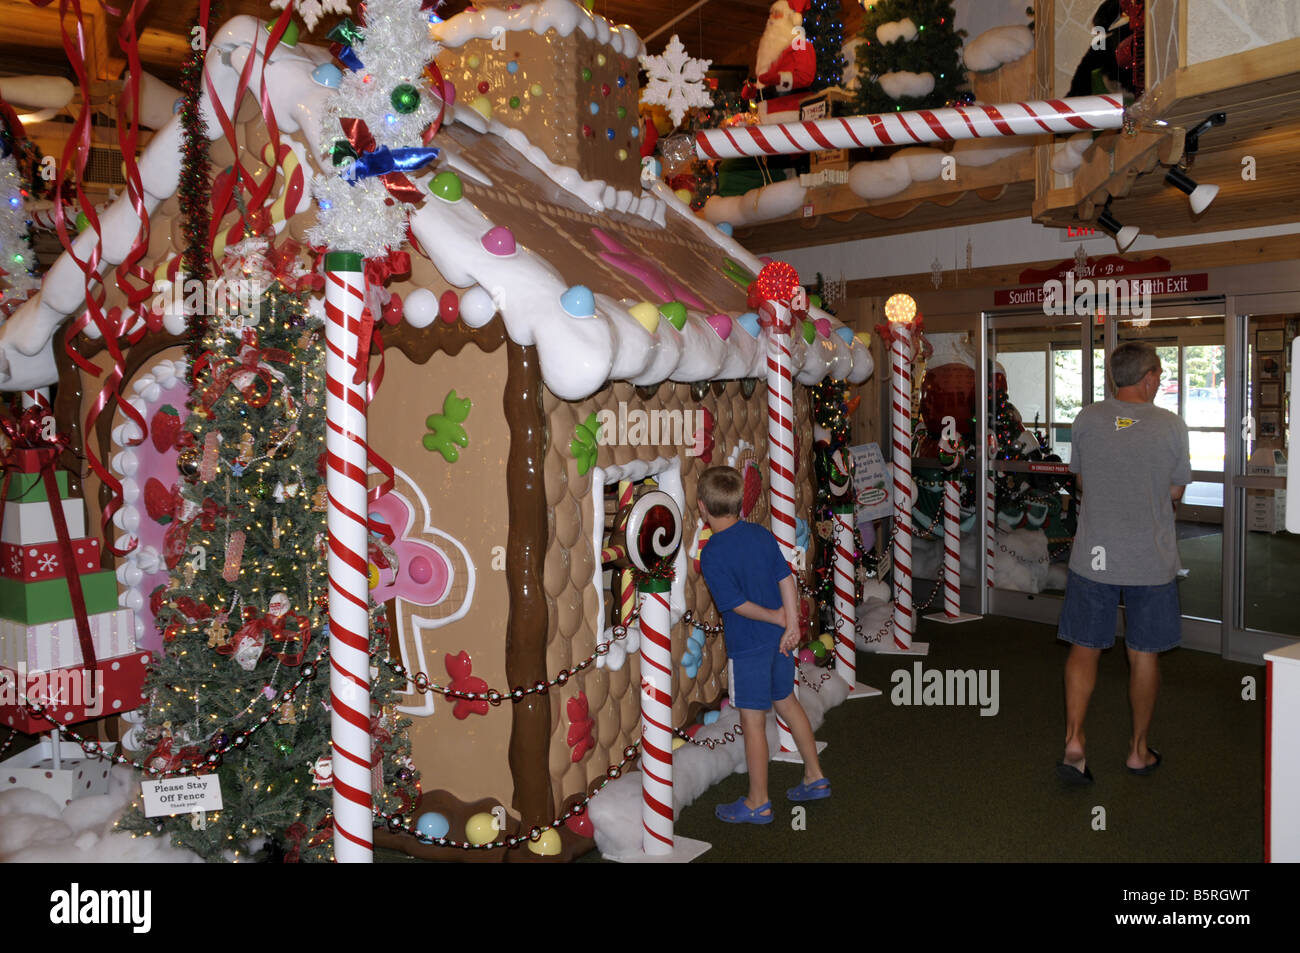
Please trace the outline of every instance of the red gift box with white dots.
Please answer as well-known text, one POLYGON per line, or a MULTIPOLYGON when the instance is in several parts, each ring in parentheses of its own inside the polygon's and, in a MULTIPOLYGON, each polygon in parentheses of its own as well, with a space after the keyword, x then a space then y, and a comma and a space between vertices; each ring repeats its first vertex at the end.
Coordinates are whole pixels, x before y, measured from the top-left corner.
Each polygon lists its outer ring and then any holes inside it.
POLYGON ((82 667, 71 667, 47 671, 28 671, 24 665, 17 670, 0 666, 0 725, 30 734, 50 731, 56 723, 64 726, 124 713, 139 707, 147 700, 142 690, 151 656, 148 652, 137 650, 127 655, 99 660, 96 673, 82 667), (43 718, 34 718, 23 702, 23 697, 49 706, 43 718))
MULTIPOLYGON (((39 543, 0 543, 0 576, 24 582, 33 582, 64 578, 69 573, 61 546, 56 542, 39 543)), ((74 561, 79 574, 99 571, 99 539, 91 537, 83 537, 70 540, 74 561)))

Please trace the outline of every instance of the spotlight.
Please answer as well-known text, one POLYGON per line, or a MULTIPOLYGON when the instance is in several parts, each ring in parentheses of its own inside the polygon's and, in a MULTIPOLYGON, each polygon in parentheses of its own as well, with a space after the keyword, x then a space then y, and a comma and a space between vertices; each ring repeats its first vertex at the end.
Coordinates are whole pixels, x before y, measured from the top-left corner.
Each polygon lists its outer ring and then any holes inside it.
POLYGON ((1136 226, 1124 226, 1115 219, 1108 208, 1103 209, 1096 224, 1114 238, 1118 249, 1121 253, 1126 252, 1141 232, 1136 226))
POLYGON ((1198 185, 1181 167, 1171 167, 1166 174, 1165 179, 1166 183, 1172 185, 1185 193, 1189 196, 1189 202, 1193 213, 1198 215, 1209 206, 1219 191, 1219 187, 1215 185, 1198 185))

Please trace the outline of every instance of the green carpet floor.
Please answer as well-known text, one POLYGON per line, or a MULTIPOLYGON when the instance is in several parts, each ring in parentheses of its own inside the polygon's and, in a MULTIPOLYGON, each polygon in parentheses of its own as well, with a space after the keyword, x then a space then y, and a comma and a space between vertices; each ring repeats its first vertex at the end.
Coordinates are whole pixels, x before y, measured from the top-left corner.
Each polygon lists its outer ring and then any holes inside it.
POLYGON ((769 827, 729 826, 714 819, 713 806, 745 794, 748 777, 732 774, 680 815, 676 832, 714 845, 698 862, 1236 861, 1258 862, 1263 860, 1264 670, 1186 649, 1163 656, 1163 683, 1151 738, 1166 760, 1152 777, 1130 777, 1123 766, 1129 730, 1126 659, 1121 646, 1104 654, 1088 723, 1089 761, 1097 782, 1085 789, 1063 787, 1053 774, 1064 736, 1062 674, 1066 651, 1051 627, 991 617, 955 627, 923 622, 917 640, 931 643, 925 669, 987 669, 999 672, 1000 711, 983 718, 975 707, 898 707, 890 701, 891 672, 912 669, 914 658, 859 654, 859 679, 886 691, 882 698, 851 701, 832 710, 817 736, 829 744, 822 763, 835 788, 832 799, 807 805, 806 830, 792 830, 791 806, 783 791, 800 780, 799 766, 773 763, 770 775, 777 821, 769 827), (1242 701, 1242 678, 1255 678, 1257 700, 1242 701))

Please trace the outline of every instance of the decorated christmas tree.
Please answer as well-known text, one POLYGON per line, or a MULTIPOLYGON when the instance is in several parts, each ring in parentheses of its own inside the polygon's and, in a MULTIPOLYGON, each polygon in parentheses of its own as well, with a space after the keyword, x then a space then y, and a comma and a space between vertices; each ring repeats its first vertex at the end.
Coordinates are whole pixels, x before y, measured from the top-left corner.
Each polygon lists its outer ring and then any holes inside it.
MULTIPOLYGON (((151 421, 151 438, 180 446, 180 481, 168 488, 155 479, 143 488, 148 515, 168 525, 164 554, 172 581, 151 596, 165 646, 149 677, 146 737, 153 748, 143 761, 152 777, 218 773, 223 809, 154 819, 134 810, 120 821, 121 828, 148 835, 169 833, 173 843, 213 860, 282 854, 287 861, 330 859, 331 777, 325 445, 324 339, 321 322, 308 314, 301 299, 274 282, 258 301, 212 317, 196 367, 186 421, 151 421)), ((393 709, 397 679, 377 660, 372 678, 373 779, 376 808, 405 813, 417 795, 405 740, 406 722, 393 709)), ((376 660, 386 655, 388 634, 381 607, 372 610, 371 653, 376 660)), ((243 253, 241 272, 257 276, 259 238, 227 253, 227 267, 243 253)))
POLYGON ((877 0, 865 4, 865 17, 861 35, 864 42, 858 47, 857 62, 860 83, 857 106, 859 113, 876 113, 940 107, 953 102, 968 101, 969 95, 963 91, 967 78, 959 55, 965 31, 954 30, 954 6, 947 0, 877 0))
POLYGON ((813 89, 820 89, 841 84, 846 63, 842 51, 844 40, 843 23, 840 0, 812 0, 803 16, 803 25, 807 38, 813 45, 816 55, 816 78, 813 84, 813 89))

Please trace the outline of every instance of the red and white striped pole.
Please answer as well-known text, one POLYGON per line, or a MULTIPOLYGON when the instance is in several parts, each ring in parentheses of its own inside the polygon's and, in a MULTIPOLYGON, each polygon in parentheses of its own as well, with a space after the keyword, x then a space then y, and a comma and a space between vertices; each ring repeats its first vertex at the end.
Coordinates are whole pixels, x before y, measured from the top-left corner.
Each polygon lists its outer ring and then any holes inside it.
POLYGON ((53 413, 50 398, 49 387, 42 387, 22 391, 20 399, 21 409, 26 410, 33 407, 37 407, 44 411, 53 413))
POLYGON ((1125 111, 1119 97, 1102 95, 991 105, 969 105, 944 108, 763 125, 702 130, 696 134, 697 155, 704 160, 784 154, 800 154, 840 148, 849 149, 940 142, 979 138, 994 138, 1123 128, 1125 111))
POLYGON ((834 552, 833 577, 835 632, 836 671, 852 690, 856 685, 856 620, 854 540, 853 524, 854 506, 850 504, 834 506, 834 552))
POLYGON ((955 481, 946 481, 944 489, 944 547, 943 570, 944 594, 944 614, 950 618, 957 618, 961 616, 960 595, 960 508, 959 501, 960 493, 959 484, 955 481))
POLYGON ((996 459, 997 445, 996 436, 990 433, 988 443, 988 465, 986 474, 985 511, 985 570, 986 588, 991 589, 995 588, 996 513, 996 473, 992 463, 996 459))
MULTIPOLYGON (((793 376, 790 337, 794 322, 790 303, 802 292, 796 270, 786 263, 772 262, 764 266, 756 280, 764 302, 759 312, 767 327, 768 444, 771 529, 788 563, 795 563, 796 532, 793 376)), ((777 715, 779 750, 786 754, 798 751, 789 726, 777 715)), ((796 663, 794 689, 798 694, 798 669, 796 663)))
POLYGON ((368 353, 361 353, 365 286, 362 256, 348 252, 330 252, 326 257, 326 432, 329 548, 328 563, 329 586, 333 841, 336 862, 368 863, 373 861, 372 835, 373 831, 370 714, 368 581, 367 414, 365 382, 368 370, 368 353))
POLYGON ((886 314, 892 329, 892 371, 891 380, 893 500, 894 504, 893 565, 894 597, 893 634, 895 650, 906 651, 911 650, 915 628, 912 586, 912 530, 913 484, 911 470, 912 433, 911 394, 912 322, 916 313, 916 303, 908 295, 893 295, 886 303, 886 314))
POLYGON ((669 581, 664 579, 646 579, 637 586, 640 596, 641 715, 642 729, 641 748, 643 852, 651 855, 671 853, 673 848, 672 660, 670 635, 669 581))

